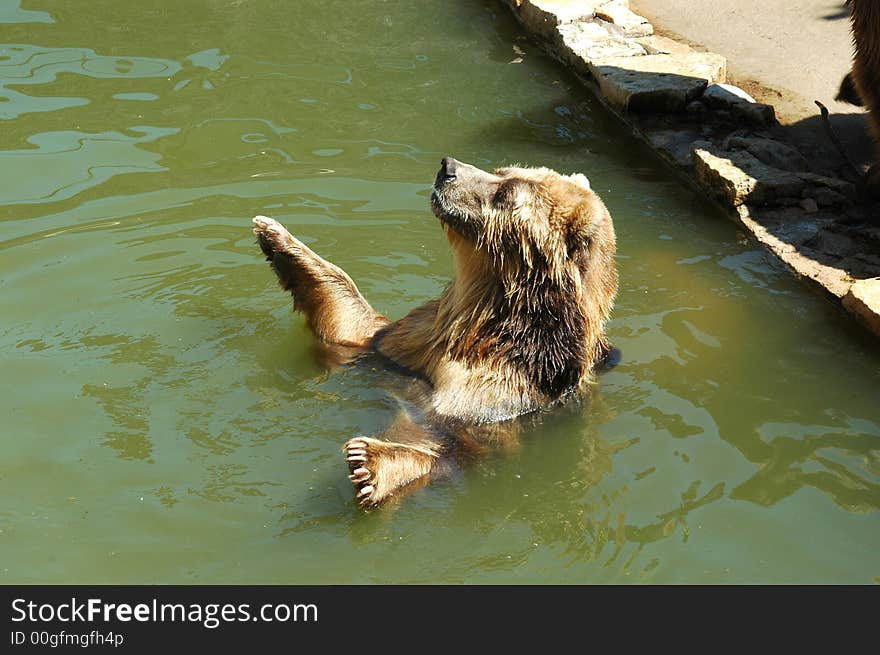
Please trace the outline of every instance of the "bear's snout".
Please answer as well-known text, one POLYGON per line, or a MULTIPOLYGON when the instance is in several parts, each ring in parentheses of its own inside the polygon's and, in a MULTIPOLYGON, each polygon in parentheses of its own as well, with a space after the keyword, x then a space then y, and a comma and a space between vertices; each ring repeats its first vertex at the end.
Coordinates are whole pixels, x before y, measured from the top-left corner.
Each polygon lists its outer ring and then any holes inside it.
POLYGON ((451 157, 444 157, 441 162, 441 172, 445 180, 446 179, 454 179, 456 176, 456 172, 459 162, 455 159, 451 157))
POLYGON ((460 165, 460 163, 455 158, 447 156, 442 159, 440 168, 435 179, 435 189, 440 189, 443 185, 453 181, 457 178, 457 171, 460 165))

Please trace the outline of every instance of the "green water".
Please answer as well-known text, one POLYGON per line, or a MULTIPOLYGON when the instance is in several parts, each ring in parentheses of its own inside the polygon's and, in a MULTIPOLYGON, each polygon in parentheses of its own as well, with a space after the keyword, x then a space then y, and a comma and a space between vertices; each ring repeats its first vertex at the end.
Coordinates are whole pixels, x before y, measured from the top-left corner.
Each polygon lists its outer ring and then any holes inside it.
POLYGON ((565 72, 526 40, 500 4, 459 0, 395 2, 176 0, 51 2, 2 3, 0 61, 0 381, 0 583, 336 583, 357 582, 592 583, 875 582, 880 574, 880 354, 878 343, 827 302, 812 294, 696 194, 683 188, 565 72), (376 308, 395 318, 440 292, 453 271, 445 238, 428 208, 428 188, 444 153, 486 167, 521 162, 586 173, 611 210, 618 234, 621 289, 609 334, 624 356, 587 403, 560 408, 524 433, 521 447, 415 492, 398 505, 364 515, 356 509, 339 446, 347 437, 380 431, 396 413, 378 372, 360 367, 330 374, 319 365, 309 334, 262 260, 250 231, 250 216, 269 214, 352 275, 376 308))

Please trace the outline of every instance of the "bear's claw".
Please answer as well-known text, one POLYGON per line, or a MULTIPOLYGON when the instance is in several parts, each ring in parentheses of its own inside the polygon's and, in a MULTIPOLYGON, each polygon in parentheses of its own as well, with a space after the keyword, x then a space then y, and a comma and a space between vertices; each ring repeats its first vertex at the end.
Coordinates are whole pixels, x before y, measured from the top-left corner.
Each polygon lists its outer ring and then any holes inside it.
POLYGON ((356 499, 362 508, 366 509, 377 505, 395 494, 397 490, 419 479, 426 479, 439 455, 437 448, 431 444, 408 444, 385 441, 367 437, 359 437, 347 441, 343 447, 350 473, 349 478, 356 490, 356 499))
POLYGON ((351 439, 343 447, 350 472, 349 478, 356 489, 356 498, 362 507, 367 507, 378 503, 380 499, 375 497, 376 487, 373 472, 369 469, 368 456, 368 443, 363 439, 351 439))

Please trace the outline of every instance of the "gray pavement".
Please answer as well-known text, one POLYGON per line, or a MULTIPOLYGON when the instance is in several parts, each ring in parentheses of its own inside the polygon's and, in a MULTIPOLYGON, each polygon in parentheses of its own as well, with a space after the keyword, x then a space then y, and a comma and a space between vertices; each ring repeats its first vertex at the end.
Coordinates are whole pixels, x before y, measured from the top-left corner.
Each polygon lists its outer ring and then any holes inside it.
POLYGON ((657 27, 670 30, 728 58, 730 71, 735 79, 755 79, 776 90, 787 91, 799 96, 811 114, 816 110, 812 100, 821 100, 832 113, 861 111, 833 99, 841 79, 850 69, 852 50, 848 12, 840 0, 632 0, 633 9, 648 18, 657 27))

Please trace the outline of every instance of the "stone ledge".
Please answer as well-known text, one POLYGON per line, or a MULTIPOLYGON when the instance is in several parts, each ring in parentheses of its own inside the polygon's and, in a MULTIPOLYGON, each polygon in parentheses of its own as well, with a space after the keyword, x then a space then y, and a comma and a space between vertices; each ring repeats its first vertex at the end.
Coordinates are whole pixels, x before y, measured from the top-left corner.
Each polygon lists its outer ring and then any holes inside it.
POLYGON ((738 209, 738 215, 742 223, 758 240, 772 251, 798 275, 816 283, 834 299, 838 301, 848 293, 853 282, 852 278, 844 271, 833 266, 827 265, 806 256, 793 244, 780 238, 775 234, 764 224, 754 219, 746 205, 741 205, 738 209))
POLYGON ((596 7, 602 4, 602 0, 594 2, 582 0, 506 0, 507 4, 513 9, 521 23, 532 33, 553 40, 556 36, 556 30, 559 26, 584 18, 592 18, 595 14, 596 7))
POLYGON ((725 140, 725 146, 734 149, 745 150, 763 163, 776 168, 792 172, 809 170, 809 165, 805 157, 797 150, 785 144, 764 137, 750 136, 732 136, 725 140))
POLYGON ((620 0, 612 0, 599 6, 594 10, 597 17, 615 24, 619 26, 627 37, 643 37, 653 34, 653 26, 643 17, 636 14, 629 9, 628 2, 620 0))
POLYGON ((735 86, 721 82, 710 85, 706 90, 703 97, 704 102, 710 107, 723 108, 729 109, 733 104, 748 103, 755 103, 756 101, 749 94, 735 86))
POLYGON ((647 54, 682 54, 691 52, 691 48, 687 45, 659 35, 652 35, 650 36, 637 38, 633 40, 640 45, 646 50, 647 54))
POLYGON ((609 110, 645 141, 689 183, 710 194, 724 210, 798 275, 823 291, 879 334, 877 281, 880 277, 880 247, 876 253, 854 250, 856 241, 847 235, 848 225, 857 224, 861 233, 870 230, 869 212, 853 204, 860 197, 852 183, 826 175, 794 148, 773 137, 777 125, 773 106, 756 102, 750 94, 726 82, 726 60, 718 54, 695 51, 688 45, 653 34, 653 25, 630 10, 627 0, 503 0, 529 33, 541 40, 552 55, 575 70, 609 110))
POLYGON ((688 102, 700 96, 709 83, 726 78, 726 59, 712 53, 687 52, 675 55, 662 54, 631 57, 608 57, 589 61, 588 67, 606 101, 622 111, 651 112, 682 112, 688 102))
POLYGON ((561 25, 556 29, 561 42, 560 56, 580 72, 589 73, 589 62, 594 60, 612 57, 628 57, 645 55, 646 51, 644 47, 635 41, 618 36, 609 29, 610 24, 598 21, 580 21, 561 25))
POLYGON ((852 284, 842 301, 843 306, 849 311, 859 317, 864 324, 876 334, 880 336, 880 277, 859 280, 852 284))
POLYGON ((807 183, 796 174, 769 166, 744 150, 734 151, 710 150, 700 148, 693 150, 693 158, 697 182, 709 192, 734 207, 747 203, 759 205, 781 205, 794 204, 800 201, 807 183))

